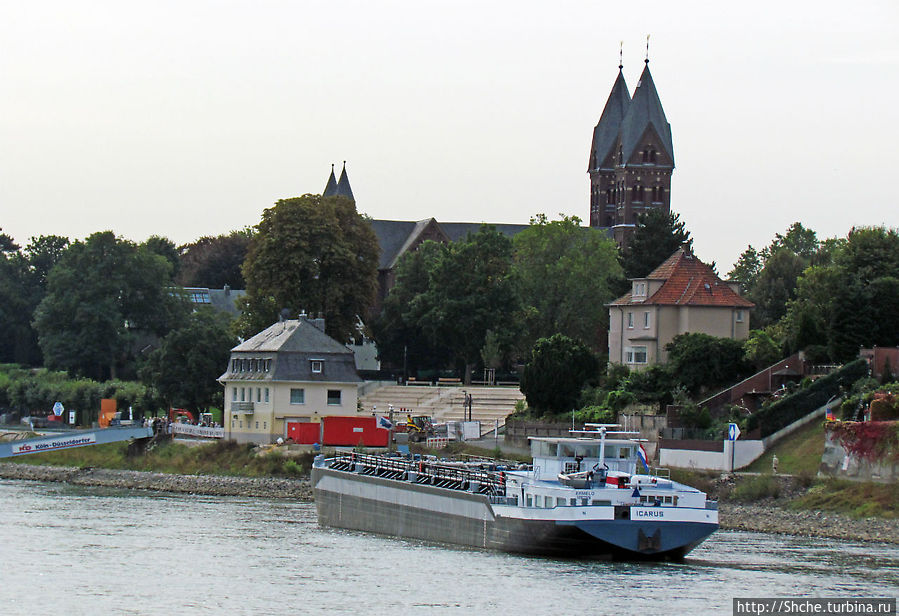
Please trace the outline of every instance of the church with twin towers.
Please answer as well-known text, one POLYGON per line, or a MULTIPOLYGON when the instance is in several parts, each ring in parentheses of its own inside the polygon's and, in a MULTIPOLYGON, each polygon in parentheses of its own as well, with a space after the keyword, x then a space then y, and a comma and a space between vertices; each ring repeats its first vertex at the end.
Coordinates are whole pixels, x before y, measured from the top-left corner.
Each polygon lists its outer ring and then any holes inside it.
POLYGON ((609 229, 619 246, 623 245, 635 228, 638 216, 654 210, 670 213, 670 189, 674 160, 671 130, 650 72, 648 58, 631 97, 623 75, 623 64, 619 64, 619 71, 598 123, 594 128, 588 163, 588 172, 590 180, 590 227, 609 229))

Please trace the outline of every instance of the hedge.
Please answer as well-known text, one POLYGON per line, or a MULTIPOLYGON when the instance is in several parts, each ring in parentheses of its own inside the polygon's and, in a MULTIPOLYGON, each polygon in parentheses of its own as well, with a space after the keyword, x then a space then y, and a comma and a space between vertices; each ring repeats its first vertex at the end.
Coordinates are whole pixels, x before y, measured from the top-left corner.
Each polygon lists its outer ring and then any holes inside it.
POLYGON ((763 438, 774 433, 826 404, 829 400, 840 392, 841 388, 848 391, 854 382, 868 375, 868 365, 865 359, 859 359, 845 365, 837 371, 816 380, 807 387, 763 407, 748 418, 747 427, 749 431, 759 427, 763 438))

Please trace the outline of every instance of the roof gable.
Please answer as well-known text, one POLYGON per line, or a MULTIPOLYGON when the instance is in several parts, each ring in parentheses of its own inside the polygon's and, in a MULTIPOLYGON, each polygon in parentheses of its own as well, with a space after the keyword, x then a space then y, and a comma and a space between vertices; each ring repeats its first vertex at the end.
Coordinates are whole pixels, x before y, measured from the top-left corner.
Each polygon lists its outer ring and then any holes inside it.
POLYGON ((710 267, 683 248, 679 248, 674 254, 647 276, 645 280, 659 280, 664 281, 660 288, 644 301, 635 301, 631 293, 626 294, 614 301, 611 305, 626 305, 631 304, 724 307, 733 308, 753 308, 754 304, 737 293, 714 273, 710 267))
POLYGON ((232 349, 232 352, 297 352, 310 353, 315 352, 345 354, 352 355, 352 351, 326 334, 306 319, 302 318, 295 320, 287 320, 276 323, 232 349))

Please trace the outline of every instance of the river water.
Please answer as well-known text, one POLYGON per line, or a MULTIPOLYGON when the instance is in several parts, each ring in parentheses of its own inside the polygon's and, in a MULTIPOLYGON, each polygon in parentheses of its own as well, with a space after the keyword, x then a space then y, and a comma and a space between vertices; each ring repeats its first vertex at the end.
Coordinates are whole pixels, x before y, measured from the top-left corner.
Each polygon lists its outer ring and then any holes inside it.
POLYGON ((737 532, 719 531, 680 564, 647 564, 555 560, 441 546, 318 527, 313 504, 248 498, 169 495, 0 479, 0 608, 3 614, 389 614, 424 613, 529 615, 614 614, 731 614, 731 597, 895 597, 899 592, 899 546, 737 532))

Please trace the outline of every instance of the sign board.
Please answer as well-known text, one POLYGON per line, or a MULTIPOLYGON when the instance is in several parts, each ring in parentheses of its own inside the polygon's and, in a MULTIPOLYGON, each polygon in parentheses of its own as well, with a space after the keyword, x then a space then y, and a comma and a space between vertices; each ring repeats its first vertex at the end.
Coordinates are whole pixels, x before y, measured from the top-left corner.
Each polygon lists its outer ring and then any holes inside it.
POLYGON ((76 422, 76 413, 74 410, 70 410, 69 413, 69 424, 74 425, 76 422))
POLYGON ((13 445, 12 450, 12 455, 35 453, 75 447, 97 443, 94 433, 73 436, 54 438, 13 445))
POLYGON ((62 415, 64 411, 64 407, 62 403, 58 401, 53 405, 52 411, 53 410, 54 415, 58 417, 62 415))
POLYGON ((738 439, 741 433, 740 429, 736 423, 730 423, 728 429, 728 440, 734 441, 738 439))

